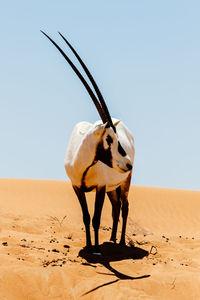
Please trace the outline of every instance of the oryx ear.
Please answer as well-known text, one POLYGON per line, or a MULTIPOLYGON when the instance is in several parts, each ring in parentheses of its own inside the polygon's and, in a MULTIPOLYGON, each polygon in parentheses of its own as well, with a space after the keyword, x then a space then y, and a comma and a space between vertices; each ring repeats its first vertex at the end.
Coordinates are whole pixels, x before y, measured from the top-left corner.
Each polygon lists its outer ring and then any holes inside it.
POLYGON ((95 132, 94 132, 96 136, 101 136, 103 133, 106 127, 107 125, 108 127, 108 122, 105 123, 101 125, 98 125, 95 130, 95 132))
POLYGON ((109 123, 107 122, 106 122, 103 127, 103 129, 110 127, 109 125, 108 127, 109 123))
POLYGON ((122 120, 117 120, 119 121, 116 121, 113 125, 116 127, 121 121, 122 120))

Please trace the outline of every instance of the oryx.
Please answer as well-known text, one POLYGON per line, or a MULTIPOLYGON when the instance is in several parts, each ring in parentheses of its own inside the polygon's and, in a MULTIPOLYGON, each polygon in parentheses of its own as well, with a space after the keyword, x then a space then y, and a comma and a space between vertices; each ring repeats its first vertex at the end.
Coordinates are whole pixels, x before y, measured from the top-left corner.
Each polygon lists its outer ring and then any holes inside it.
POLYGON ((67 44, 78 60, 95 90, 92 90, 83 76, 69 58, 63 51, 47 34, 42 31, 43 34, 52 42, 72 68, 82 82, 89 94, 102 120, 93 124, 86 122, 81 122, 76 125, 72 133, 67 149, 65 159, 65 169, 67 174, 71 181, 72 185, 81 205, 86 232, 86 243, 87 247, 91 247, 90 225, 90 217, 85 196, 85 192, 96 191, 95 208, 94 215, 92 221, 95 234, 95 244, 93 253, 100 255, 98 234, 100 223, 101 213, 106 192, 111 202, 112 206, 113 226, 110 240, 115 243, 120 210, 121 207, 122 211, 122 217, 123 221, 120 244, 125 244, 125 235, 128 212, 128 196, 135 152, 133 136, 123 122, 119 120, 111 118, 109 111, 102 95, 94 79, 86 66, 78 54, 63 35, 59 33, 62 38, 67 44))

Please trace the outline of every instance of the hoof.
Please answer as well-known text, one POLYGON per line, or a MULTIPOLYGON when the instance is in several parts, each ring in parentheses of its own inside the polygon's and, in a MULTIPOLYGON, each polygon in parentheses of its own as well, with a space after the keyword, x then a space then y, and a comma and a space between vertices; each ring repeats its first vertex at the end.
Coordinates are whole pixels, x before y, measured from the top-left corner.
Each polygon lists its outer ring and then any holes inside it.
POLYGON ((92 250, 92 245, 86 245, 85 248, 85 250, 90 251, 92 250))
POLYGON ((100 252, 95 252, 97 251, 93 252, 93 255, 100 256, 103 254, 100 252))
POLYGON ((99 246, 94 246, 92 253, 93 255, 97 256, 101 256, 102 254, 100 250, 99 246))
POLYGON ((111 237, 110 242, 111 243, 116 243, 117 239, 112 239, 111 237))
POLYGON ((110 240, 109 243, 115 244, 116 242, 117 241, 110 240))
POLYGON ((120 241, 120 243, 118 243, 122 246, 126 246, 126 245, 125 241, 120 241))

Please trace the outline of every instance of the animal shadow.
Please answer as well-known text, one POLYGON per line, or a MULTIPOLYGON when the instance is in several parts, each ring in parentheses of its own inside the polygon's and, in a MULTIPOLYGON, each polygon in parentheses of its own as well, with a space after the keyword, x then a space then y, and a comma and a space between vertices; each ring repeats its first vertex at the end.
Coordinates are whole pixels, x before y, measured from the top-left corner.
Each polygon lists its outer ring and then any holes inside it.
POLYGON ((98 289, 103 287, 117 282, 120 280, 133 280, 142 279, 150 277, 150 275, 144 275, 136 277, 133 277, 122 273, 113 268, 110 264, 110 262, 125 260, 132 259, 132 260, 141 259, 144 257, 149 255, 149 252, 143 249, 136 247, 130 247, 123 245, 106 242, 100 245, 100 250, 102 254, 101 256, 95 255, 92 253, 92 249, 84 248, 79 252, 79 256, 83 258, 87 261, 87 264, 83 263, 84 265, 88 265, 92 267, 97 267, 93 264, 99 263, 103 265, 106 269, 110 271, 109 273, 96 272, 99 274, 114 276, 116 277, 116 279, 105 283, 94 288, 83 294, 82 296, 86 295, 98 289))
POLYGON ((149 255, 149 252, 143 249, 136 247, 131 247, 114 243, 108 242, 104 242, 104 243, 100 245, 100 250, 102 254, 103 255, 94 255, 92 252, 93 249, 89 249, 86 247, 81 250, 80 249, 79 256, 83 258, 89 263, 99 263, 103 264, 108 263, 115 261, 119 261, 128 259, 132 259, 136 260, 137 259, 141 259, 144 257, 149 255))

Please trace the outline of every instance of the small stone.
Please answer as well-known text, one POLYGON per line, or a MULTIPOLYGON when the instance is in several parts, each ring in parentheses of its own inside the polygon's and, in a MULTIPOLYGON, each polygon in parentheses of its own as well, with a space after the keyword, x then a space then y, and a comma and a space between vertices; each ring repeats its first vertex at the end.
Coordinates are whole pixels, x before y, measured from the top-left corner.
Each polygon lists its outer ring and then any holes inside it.
POLYGON ((8 243, 7 242, 3 242, 2 245, 4 246, 8 246, 8 243))
POLYGON ((59 253, 60 251, 56 249, 52 249, 52 252, 56 252, 59 253))

